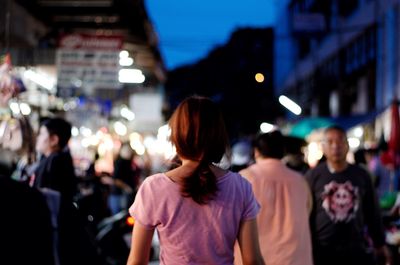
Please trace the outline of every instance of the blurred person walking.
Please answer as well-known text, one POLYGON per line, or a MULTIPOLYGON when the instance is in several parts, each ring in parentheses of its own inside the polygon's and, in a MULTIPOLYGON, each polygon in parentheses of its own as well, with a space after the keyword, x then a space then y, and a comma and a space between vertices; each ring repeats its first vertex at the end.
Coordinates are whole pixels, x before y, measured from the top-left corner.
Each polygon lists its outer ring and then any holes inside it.
POLYGON ((12 118, 8 120, 3 121, 4 123, 3 134, 1 140, 1 144, 3 148, 11 151, 15 154, 16 162, 11 178, 17 181, 26 183, 27 184, 29 183, 29 179, 34 171, 36 165, 35 160, 36 160, 34 132, 28 118, 26 116, 22 116, 17 118, 12 118))
MULTIPOLYGON (((53 229, 50 212, 45 197, 38 190, 11 179, 11 172, 5 174, 0 174, 0 264, 11 264, 15 265, 34 264, 51 265, 58 264, 53 251, 53 229)), ((20 159, 15 172, 15 178, 19 181, 25 181, 26 174, 25 167, 32 162, 32 149, 33 137, 30 125, 27 118, 21 116, 21 119, 3 120, 0 124, 0 143, 2 147, 18 153, 20 159), (8 123, 12 120, 16 123, 8 123)), ((19 92, 10 74, 11 58, 8 54, 6 63, 0 66, 0 101, 0 107, 8 107, 9 100, 19 92)), ((5 161, 0 161, 2 165, 5 161)))
POLYGON ((346 156, 349 150, 346 133, 342 127, 332 126, 324 129, 322 146, 326 161, 321 163, 306 174, 306 179, 311 189, 313 197, 313 207, 310 222, 312 236, 314 261, 315 265, 332 265, 377 264, 372 248, 375 248, 377 254, 380 259, 385 259, 386 264, 392 264, 391 255, 385 244, 385 236, 382 223, 382 219, 379 207, 370 176, 366 171, 358 166, 347 163, 346 156), (373 247, 369 242, 372 241, 373 247))
POLYGON ((67 145, 71 135, 71 124, 62 118, 48 118, 42 122, 39 131, 36 144, 36 151, 42 156, 38 168, 36 169, 33 181, 33 186, 41 188, 48 188, 59 192, 60 194, 62 203, 72 203, 77 190, 77 178, 75 174, 74 167, 71 155, 67 145))
POLYGON ((85 175, 85 177, 90 178, 98 177, 98 173, 96 171, 96 164, 98 161, 100 157, 99 153, 97 151, 94 155, 93 159, 90 164, 86 170, 85 175))
POLYGON ((0 209, 1 213, 0 224, 0 264, 7 264, 20 265, 31 264, 52 265, 56 264, 53 254, 53 234, 51 220, 51 216, 44 196, 38 190, 13 180, 8 176, 0 176, 0 209))
POLYGON ((40 128, 36 144, 36 149, 42 156, 33 178, 33 186, 38 188, 47 195, 48 200, 53 216, 56 220, 54 225, 56 226, 55 243, 58 248, 55 254, 59 256, 60 265, 81 264, 96 264, 96 251, 89 238, 78 215, 78 211, 74 205, 74 197, 77 192, 77 178, 74 171, 74 167, 71 155, 68 146, 68 142, 71 136, 71 124, 63 118, 48 118, 42 122, 40 128))
POLYGON ((136 154, 135 152, 128 143, 123 143, 119 152, 119 154, 114 163, 114 171, 112 175, 112 180, 110 183, 110 193, 108 199, 108 204, 112 215, 116 214, 122 210, 127 210, 132 203, 139 183, 140 172, 140 168, 138 166, 133 160, 136 154))
POLYGON ((379 200, 382 208, 389 208, 393 206, 394 200, 392 199, 396 193, 396 191, 390 189, 393 187, 392 183, 393 169, 390 165, 386 160, 387 146, 386 142, 382 139, 378 147, 373 149, 366 149, 366 160, 369 171, 373 174, 374 178, 374 186, 379 200))
MULTIPOLYGON (((311 194, 304 177, 295 171, 288 168, 282 160, 284 153, 284 139, 282 135, 278 130, 273 132, 262 134, 257 136, 253 144, 256 163, 238 172, 243 176, 251 183, 255 196, 261 207, 260 213, 257 217, 257 221, 259 234, 259 240, 261 248, 261 252, 266 263, 272 265, 313 265, 309 221, 309 214, 311 210, 311 194)), ((235 264, 242 264, 239 262, 235 259, 235 264)), ((235 254, 240 255, 236 248, 235 254)))
POLYGON ((165 173, 156 174, 145 179, 138 191, 135 201, 130 209, 130 213, 136 220, 133 231, 131 249, 127 265, 148 264, 150 247, 155 228, 160 238, 161 246, 160 264, 233 264, 234 259, 233 252, 234 242, 238 240, 242 250, 243 263, 255 265, 264 264, 259 248, 256 218, 259 208, 251 189, 251 185, 241 175, 222 169, 216 165, 222 158, 228 146, 228 140, 221 112, 210 99, 197 96, 186 98, 177 108, 169 121, 171 129, 171 141, 175 146, 182 165, 165 173))
POLYGON ((232 147, 231 164, 230 170, 234 172, 238 172, 253 163, 252 158, 253 154, 252 153, 251 143, 250 142, 245 140, 241 140, 233 145, 232 147))

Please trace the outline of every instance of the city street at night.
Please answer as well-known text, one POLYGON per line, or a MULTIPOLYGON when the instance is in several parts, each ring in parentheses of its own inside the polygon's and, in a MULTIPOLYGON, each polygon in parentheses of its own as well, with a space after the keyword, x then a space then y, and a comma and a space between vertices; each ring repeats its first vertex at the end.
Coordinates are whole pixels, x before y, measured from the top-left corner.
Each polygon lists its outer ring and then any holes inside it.
POLYGON ((0 0, 0 212, 0 264, 83 265, 190 264, 275 265, 400 265, 400 0, 250 0, 244 1, 124 0, 0 0))

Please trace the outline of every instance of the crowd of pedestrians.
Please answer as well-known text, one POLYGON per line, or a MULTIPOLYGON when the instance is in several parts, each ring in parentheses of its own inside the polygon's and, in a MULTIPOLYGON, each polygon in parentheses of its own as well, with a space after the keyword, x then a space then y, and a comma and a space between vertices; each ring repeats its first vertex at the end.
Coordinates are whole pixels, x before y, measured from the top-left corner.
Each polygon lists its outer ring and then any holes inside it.
POLYGON ((190 97, 181 103, 170 120, 171 140, 177 149, 177 154, 182 164, 170 171, 153 175, 142 184, 130 212, 137 222, 133 231, 131 252, 128 264, 144 264, 148 258, 149 243, 156 229, 161 239, 161 263, 168 264, 214 263, 219 264, 275 264, 279 265, 382 264, 394 264, 391 253, 385 243, 385 233, 382 221, 382 215, 372 178, 367 168, 347 163, 349 148, 345 130, 338 126, 330 126, 323 131, 322 145, 324 157, 316 168, 297 167, 285 165, 284 137, 279 131, 258 135, 253 142, 253 160, 241 151, 237 154, 235 161, 248 161, 248 168, 239 162, 228 170, 216 167, 227 149, 222 146, 228 139, 221 138, 223 122, 213 123, 220 115, 210 106, 205 107, 207 98, 190 97), (237 175, 233 171, 238 171, 243 187, 251 185, 251 192, 241 192, 232 187, 237 175), (256 201, 255 206, 243 210, 242 205, 248 206, 247 201, 256 201), (236 211, 251 212, 250 216, 244 216, 236 211), (233 245, 231 230, 236 237, 233 245), (228 185, 230 195, 225 194, 228 185), (251 233, 246 236, 245 231, 251 233))
MULTIPOLYGON (((181 102, 169 121, 171 132, 170 140, 175 147, 177 165, 164 172, 157 173, 142 179, 140 167, 134 163, 136 154, 127 143, 123 143, 115 160, 113 173, 102 181, 110 190, 106 202, 111 216, 127 208, 135 221, 127 265, 148 264, 152 239, 156 232, 161 242, 160 263, 165 264, 220 264, 327 265, 335 264, 392 265, 396 264, 387 246, 379 201, 386 185, 382 169, 375 162, 376 155, 367 152, 361 156, 355 155, 358 165, 349 163, 347 159, 349 148, 345 130, 337 125, 324 129, 321 145, 325 159, 311 169, 305 163, 299 164, 299 152, 295 161, 288 158, 285 148, 285 136, 277 130, 259 135, 233 146, 232 165, 227 167, 222 161, 230 156, 230 145, 222 115, 216 103, 206 97, 191 96, 181 102)), ((23 135, 16 139, 21 160, 13 174, 6 174, 0 177, 0 210, 8 216, 0 221, 1 232, 0 248, 5 251, 0 260, 4 259, 16 252, 20 243, 31 245, 25 255, 15 256, 14 264, 24 264, 29 261, 34 264, 102 264, 94 243, 86 230, 75 204, 79 188, 72 157, 68 145, 71 135, 71 124, 65 119, 56 117, 44 119, 41 123, 35 141, 35 147, 22 145, 23 135), (29 217, 28 226, 23 221, 29 217), (29 230, 29 224, 36 227, 29 230)), ((87 172, 96 179, 95 159, 87 172)))

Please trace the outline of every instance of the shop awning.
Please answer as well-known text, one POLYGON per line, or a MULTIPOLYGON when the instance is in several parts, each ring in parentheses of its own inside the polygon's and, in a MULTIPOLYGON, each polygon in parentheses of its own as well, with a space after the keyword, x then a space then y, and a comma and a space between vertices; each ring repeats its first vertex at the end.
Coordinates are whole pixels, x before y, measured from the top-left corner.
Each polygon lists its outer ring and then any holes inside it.
POLYGON ((307 117, 300 120, 294 124, 290 130, 289 135, 291 136, 298 137, 304 139, 314 130, 324 128, 333 125, 337 125, 342 127, 346 130, 359 125, 371 122, 381 113, 386 109, 384 108, 382 109, 373 111, 365 114, 359 115, 354 115, 335 117, 307 117))
POLYGON ((304 118, 301 120, 295 123, 290 130, 289 135, 290 136, 296 137, 304 139, 310 134, 313 130, 322 128, 327 127, 334 124, 332 120, 332 118, 322 117, 307 117, 309 118, 304 118))
POLYGON ((347 130, 358 125, 360 125, 374 121, 377 116, 382 113, 385 109, 380 109, 382 110, 376 110, 365 114, 357 115, 343 116, 335 118, 332 118, 332 121, 336 124, 342 127, 347 130))

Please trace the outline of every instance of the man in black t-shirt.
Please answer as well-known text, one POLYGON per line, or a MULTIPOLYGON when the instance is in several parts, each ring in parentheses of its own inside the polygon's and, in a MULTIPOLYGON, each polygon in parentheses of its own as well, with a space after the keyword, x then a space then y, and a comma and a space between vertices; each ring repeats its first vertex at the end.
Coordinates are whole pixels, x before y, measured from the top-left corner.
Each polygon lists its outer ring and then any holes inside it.
POLYGON ((371 179, 365 170, 355 165, 347 164, 346 157, 349 148, 345 131, 337 126, 331 126, 324 131, 322 146, 326 161, 306 173, 306 179, 310 187, 313 198, 313 207, 310 219, 310 224, 313 243, 314 265, 329 265, 333 264, 350 265, 358 264, 369 265, 377 264, 373 249, 374 247, 378 256, 384 257, 387 265, 392 264, 389 251, 385 245, 385 238, 379 206, 374 191, 371 179))

